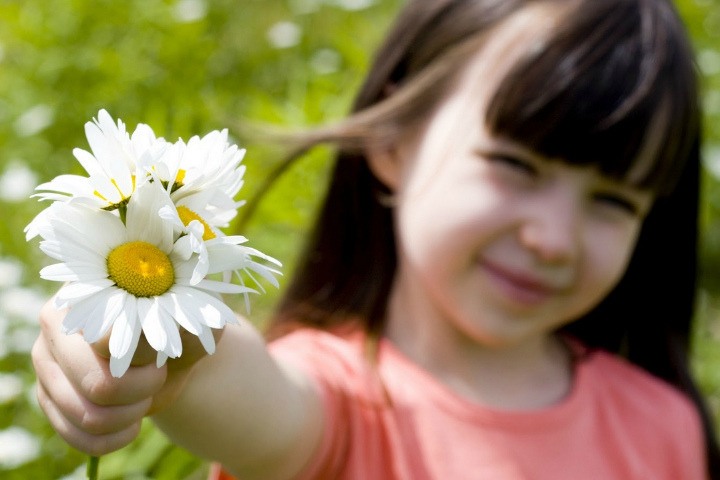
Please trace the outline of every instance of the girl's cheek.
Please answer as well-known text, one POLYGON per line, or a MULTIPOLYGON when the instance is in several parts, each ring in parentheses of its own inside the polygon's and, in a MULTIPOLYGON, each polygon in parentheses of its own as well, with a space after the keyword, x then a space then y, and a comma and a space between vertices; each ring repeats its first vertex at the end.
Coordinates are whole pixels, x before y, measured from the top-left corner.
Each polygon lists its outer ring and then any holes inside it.
POLYGON ((590 256, 589 260, 592 264, 592 268, 601 273, 603 277, 608 278, 612 281, 618 281, 625 273, 635 247, 639 228, 633 225, 603 225, 588 233, 588 246, 587 251, 590 256))

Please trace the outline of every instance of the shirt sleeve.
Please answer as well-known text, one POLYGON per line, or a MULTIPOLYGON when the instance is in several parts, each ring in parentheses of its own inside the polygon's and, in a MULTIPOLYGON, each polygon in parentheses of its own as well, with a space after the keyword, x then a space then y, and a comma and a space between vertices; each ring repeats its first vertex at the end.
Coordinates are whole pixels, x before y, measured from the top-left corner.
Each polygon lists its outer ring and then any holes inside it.
POLYGON ((368 417, 381 406, 382 398, 381 389, 364 354, 364 336, 358 335, 343 337, 317 330, 302 330, 290 334, 269 344, 269 349, 272 355, 281 362, 286 362, 309 378, 320 397, 324 414, 324 426, 321 443, 315 456, 304 469, 297 480, 338 478, 347 465, 351 442, 356 449, 358 438, 372 431, 368 426, 368 417))
POLYGON ((678 414, 679 433, 678 437, 682 438, 678 452, 678 471, 675 478, 700 479, 704 480, 709 479, 707 465, 707 455, 705 443, 705 437, 702 424, 699 413, 692 402, 688 400, 678 414))

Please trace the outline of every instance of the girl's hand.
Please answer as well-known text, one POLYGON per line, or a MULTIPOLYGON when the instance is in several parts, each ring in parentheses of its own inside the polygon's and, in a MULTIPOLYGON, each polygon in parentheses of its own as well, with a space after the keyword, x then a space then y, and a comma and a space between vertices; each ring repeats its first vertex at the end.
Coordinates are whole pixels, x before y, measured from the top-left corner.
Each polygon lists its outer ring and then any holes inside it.
POLYGON ((309 460, 319 445, 324 426, 322 402, 311 380, 291 365, 278 362, 268 352, 261 334, 248 322, 226 327, 214 355, 208 357, 195 335, 184 335, 182 356, 160 368, 156 368, 156 352, 141 340, 131 366, 121 378, 113 378, 109 369, 107 338, 91 345, 78 334, 69 336, 60 332, 64 312, 57 312, 49 302, 41 311, 41 333, 33 348, 32 356, 38 380, 37 389, 39 403, 55 430, 72 446, 90 455, 100 456, 122 448, 134 440, 139 433, 143 417, 153 414, 153 421, 173 442, 201 457, 220 462, 240 478, 292 478, 309 460))
POLYGON ((185 338, 182 360, 170 361, 162 369, 155 366, 156 352, 142 339, 133 360, 133 364, 121 378, 112 377, 109 368, 108 338, 91 345, 86 343, 80 334, 67 336, 59 328, 65 313, 54 309, 49 301, 40 313, 41 332, 33 348, 32 357, 37 376, 37 392, 39 404, 57 433, 73 447, 90 455, 98 456, 120 449, 134 440, 139 433, 143 417, 161 410, 176 397, 195 362, 204 356, 204 350, 198 341, 185 338))

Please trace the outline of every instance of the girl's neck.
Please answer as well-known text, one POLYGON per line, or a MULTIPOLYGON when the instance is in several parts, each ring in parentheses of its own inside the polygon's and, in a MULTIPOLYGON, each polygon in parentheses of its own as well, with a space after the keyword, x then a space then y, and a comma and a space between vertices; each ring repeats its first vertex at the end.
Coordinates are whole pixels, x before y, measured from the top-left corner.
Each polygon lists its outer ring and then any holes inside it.
POLYGON ((519 410, 539 409, 558 403, 568 395, 572 387, 572 355, 564 341, 555 334, 549 333, 529 338, 511 345, 489 346, 469 337, 443 318, 434 318, 421 308, 414 308, 406 302, 398 301, 398 295, 392 295, 389 307, 385 335, 402 353, 456 393, 470 401, 498 409, 519 410))

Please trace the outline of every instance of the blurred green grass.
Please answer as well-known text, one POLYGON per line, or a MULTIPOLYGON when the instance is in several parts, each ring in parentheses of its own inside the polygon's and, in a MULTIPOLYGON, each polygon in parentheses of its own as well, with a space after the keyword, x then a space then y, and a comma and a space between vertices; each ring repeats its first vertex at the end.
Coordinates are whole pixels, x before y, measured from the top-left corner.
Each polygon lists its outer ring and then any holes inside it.
MULTIPOLYGON (((281 159, 278 149, 245 139, 239 126, 246 120, 295 127, 322 124, 341 117, 347 110, 375 48, 401 0, 127 0, 0 0, 0 269, 0 477, 7 480, 84 478, 84 455, 74 451, 55 435, 34 401, 34 376, 28 353, 37 331, 37 310, 57 285, 40 281, 37 273, 48 261, 33 242, 26 244, 22 228, 45 206, 28 199, 32 187, 63 173, 82 173, 71 152, 74 147, 88 149, 82 126, 103 108, 124 121, 131 132, 137 123, 148 123, 156 133, 172 141, 226 127, 248 152, 244 161, 248 168, 241 197, 249 199, 281 159), (14 450, 3 450, 2 441, 10 441, 14 450)), ((677 2, 696 44, 705 85, 707 149, 703 204, 702 292, 694 338, 694 364, 704 390, 716 412, 720 412, 720 303, 715 295, 720 277, 720 188, 712 171, 720 172, 720 36, 720 2, 716 0, 685 0, 677 2)), ((301 242, 323 192, 328 164, 328 150, 318 148, 300 162, 270 191, 242 233, 250 239, 250 244, 283 261, 286 278, 292 272, 301 242)), ((102 479, 203 479, 208 464, 169 444, 147 421, 138 441, 102 459, 102 479)), ((273 291, 254 299, 250 320, 262 325, 279 294, 273 291)))

